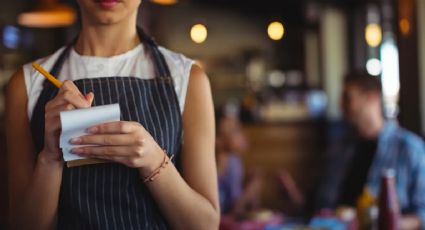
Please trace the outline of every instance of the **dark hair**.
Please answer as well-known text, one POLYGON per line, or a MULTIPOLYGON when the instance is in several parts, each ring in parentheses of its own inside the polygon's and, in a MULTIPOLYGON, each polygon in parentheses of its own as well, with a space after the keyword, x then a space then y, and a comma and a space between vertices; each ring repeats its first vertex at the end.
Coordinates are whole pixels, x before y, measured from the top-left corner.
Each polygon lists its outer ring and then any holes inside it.
POLYGON ((361 90, 366 91, 382 92, 382 86, 379 77, 373 76, 363 71, 355 71, 357 72, 353 72, 346 75, 344 81, 345 84, 353 84, 359 87, 361 90))

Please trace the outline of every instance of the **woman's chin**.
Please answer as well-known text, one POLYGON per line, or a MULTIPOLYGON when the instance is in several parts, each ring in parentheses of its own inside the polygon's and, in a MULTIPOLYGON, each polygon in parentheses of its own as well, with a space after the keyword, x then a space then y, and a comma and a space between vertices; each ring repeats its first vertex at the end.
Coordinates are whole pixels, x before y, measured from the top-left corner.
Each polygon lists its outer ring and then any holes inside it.
POLYGON ((112 17, 107 17, 109 18, 102 18, 98 20, 98 24, 101 25, 110 25, 118 23, 120 20, 117 19, 112 17))
POLYGON ((93 15, 92 19, 90 20, 92 24, 101 25, 99 26, 106 25, 110 25, 115 24, 122 20, 123 17, 118 16, 120 15, 109 13, 101 13, 97 15, 93 15))

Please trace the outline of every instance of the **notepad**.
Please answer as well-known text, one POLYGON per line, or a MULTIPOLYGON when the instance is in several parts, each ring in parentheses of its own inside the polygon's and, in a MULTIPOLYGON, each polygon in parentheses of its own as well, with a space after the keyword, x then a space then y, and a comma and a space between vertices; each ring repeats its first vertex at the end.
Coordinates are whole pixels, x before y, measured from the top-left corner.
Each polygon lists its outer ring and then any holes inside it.
POLYGON ((65 111, 61 112, 60 115, 61 127, 62 129, 60 137, 60 148, 62 149, 64 161, 67 162, 67 166, 70 167, 97 163, 101 163, 106 162, 102 160, 85 158, 71 153, 72 148, 83 146, 84 145, 74 145, 69 142, 73 138, 82 136, 88 134, 87 129, 93 126, 108 122, 119 121, 120 119, 120 109, 119 104, 111 104, 109 105, 97 106, 88 108, 65 111))

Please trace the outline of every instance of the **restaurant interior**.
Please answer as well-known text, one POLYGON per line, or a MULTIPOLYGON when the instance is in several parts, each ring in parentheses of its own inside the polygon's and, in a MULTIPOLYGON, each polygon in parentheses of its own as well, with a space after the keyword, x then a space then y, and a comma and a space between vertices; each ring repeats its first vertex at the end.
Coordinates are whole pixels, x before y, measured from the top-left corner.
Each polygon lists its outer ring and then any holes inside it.
MULTIPOLYGON (((236 212, 222 213, 220 229, 306 229, 326 226, 330 229, 337 229, 337 219, 345 224, 352 214, 359 215, 356 209, 342 208, 332 210, 333 215, 339 218, 317 219, 317 196, 325 171, 329 170, 327 150, 337 143, 345 130, 341 96, 344 86, 344 76, 355 71, 361 71, 381 81, 383 116, 388 120, 395 120, 402 127, 423 138, 425 132, 425 0, 268 0, 256 1, 230 0, 142 0, 137 21, 161 46, 185 55, 201 66, 208 76, 211 86, 218 130, 222 117, 229 116, 238 120, 235 126, 243 140, 237 155, 243 166, 243 186, 250 185, 245 191, 249 201, 236 212)), ((15 0, 0 1, 0 229, 7 228, 8 204, 8 172, 5 125, 5 96, 6 86, 12 74, 24 64, 48 55, 68 43, 78 34, 80 18, 77 0, 15 0)))

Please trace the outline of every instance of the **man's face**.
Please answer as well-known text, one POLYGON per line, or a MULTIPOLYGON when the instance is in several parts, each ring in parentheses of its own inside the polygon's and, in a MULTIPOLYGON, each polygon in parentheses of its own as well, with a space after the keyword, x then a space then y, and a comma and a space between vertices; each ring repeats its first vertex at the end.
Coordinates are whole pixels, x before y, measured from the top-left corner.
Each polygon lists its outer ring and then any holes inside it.
POLYGON ((361 90, 358 86, 352 83, 345 83, 344 86, 341 103, 344 117, 348 122, 354 125, 358 125, 362 120, 362 118, 366 115, 366 111, 367 111, 371 103, 370 98, 368 95, 369 93, 361 90))

